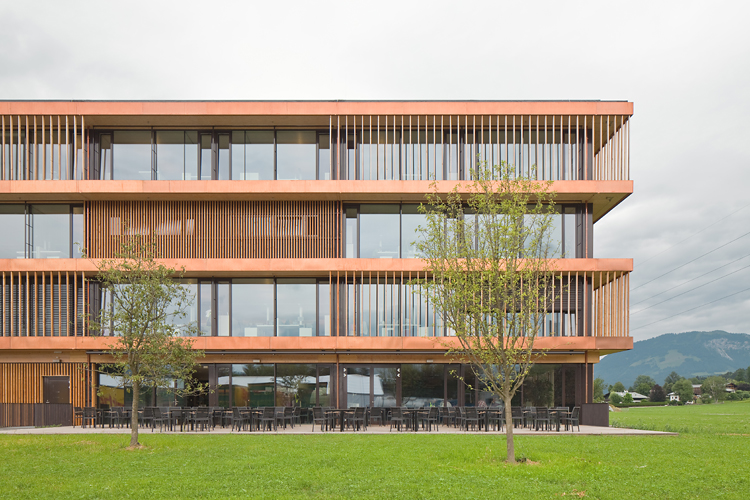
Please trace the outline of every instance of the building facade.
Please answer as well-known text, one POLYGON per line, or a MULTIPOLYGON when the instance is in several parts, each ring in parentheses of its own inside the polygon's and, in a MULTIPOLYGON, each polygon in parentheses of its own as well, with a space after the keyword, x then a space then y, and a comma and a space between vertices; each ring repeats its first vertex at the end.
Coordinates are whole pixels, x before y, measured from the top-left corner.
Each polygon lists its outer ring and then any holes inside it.
MULTIPOLYGON (((31 101, 0 103, 0 280, 0 403, 68 402, 76 406, 128 404, 129 391, 99 369, 111 338, 91 335, 87 318, 109 305, 107 294, 95 281, 98 259, 114 258, 123 240, 136 234, 155 244, 166 265, 186 268, 183 284, 196 296, 187 318, 201 329, 193 344, 207 353, 196 376, 213 389, 206 395, 176 402, 217 406, 317 405, 362 406, 482 405, 489 394, 469 383, 470 369, 446 358, 444 341, 451 339, 439 314, 409 280, 426 276, 413 244, 421 217, 417 208, 434 181, 441 192, 466 188, 478 161, 511 163, 519 170, 553 182, 558 208, 554 235, 560 244, 555 267, 567 285, 561 299, 550 309, 536 345, 548 352, 531 377, 551 383, 555 405, 592 402, 593 366, 602 355, 633 348, 628 326, 630 259, 597 259, 593 249, 595 223, 633 192, 629 172, 629 125, 634 106, 628 102, 153 102, 31 101)), ((174 404, 170 391, 146 392, 144 404, 174 404)))

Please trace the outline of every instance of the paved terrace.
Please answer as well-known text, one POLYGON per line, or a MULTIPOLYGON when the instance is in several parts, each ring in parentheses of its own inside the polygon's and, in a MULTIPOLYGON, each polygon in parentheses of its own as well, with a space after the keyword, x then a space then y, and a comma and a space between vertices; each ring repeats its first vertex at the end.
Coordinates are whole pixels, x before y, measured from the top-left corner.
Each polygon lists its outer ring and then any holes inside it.
MULTIPOLYGON (((580 425, 580 433, 577 427, 574 432, 562 430, 558 432, 518 428, 514 429, 514 435, 533 436, 590 435, 628 436, 635 435, 654 435, 677 436, 677 433, 621 428, 580 425)), ((40 428, 30 427, 0 428, 0 434, 47 434, 51 435, 64 434, 130 434, 130 428, 89 427, 85 428, 67 426, 65 427, 44 427, 40 428)), ((312 431, 312 424, 302 424, 294 427, 280 428, 276 431, 233 431, 229 428, 218 427, 209 431, 169 431, 165 429, 161 432, 166 434, 182 434, 186 435, 205 434, 274 434, 278 435, 293 434, 321 434, 319 425, 312 431)), ((416 433, 403 429, 400 433, 425 435, 448 434, 482 434, 503 436, 506 431, 466 431, 452 427, 441 425, 438 430, 428 431, 420 430, 416 433)), ((391 432, 389 426, 374 425, 368 427, 366 431, 359 431, 345 430, 343 434, 399 434, 395 427, 391 432)), ((141 434, 152 434, 152 430, 148 428, 139 428, 141 434)), ((342 434, 338 429, 334 431, 322 432, 330 434, 342 434)), ((161 433, 158 428, 153 431, 154 434, 161 433)))

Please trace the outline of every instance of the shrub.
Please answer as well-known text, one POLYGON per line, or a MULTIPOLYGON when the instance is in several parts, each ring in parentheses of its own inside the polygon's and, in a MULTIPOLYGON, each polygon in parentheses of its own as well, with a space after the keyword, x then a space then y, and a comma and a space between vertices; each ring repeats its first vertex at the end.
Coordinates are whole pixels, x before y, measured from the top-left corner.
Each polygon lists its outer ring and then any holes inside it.
POLYGON ((616 405, 618 405, 622 403, 623 401, 623 397, 618 394, 611 394, 610 397, 610 402, 616 405))

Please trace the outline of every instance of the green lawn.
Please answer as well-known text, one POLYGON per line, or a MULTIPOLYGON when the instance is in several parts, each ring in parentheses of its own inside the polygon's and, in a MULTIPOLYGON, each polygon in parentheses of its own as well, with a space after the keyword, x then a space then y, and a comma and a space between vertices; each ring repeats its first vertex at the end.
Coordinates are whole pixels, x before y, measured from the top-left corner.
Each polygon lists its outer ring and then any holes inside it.
POLYGON ((750 403, 729 403, 720 405, 632 409, 613 414, 613 421, 645 427, 685 429, 681 436, 518 436, 517 452, 533 462, 514 466, 504 464, 505 439, 496 435, 286 435, 173 435, 143 434, 141 441, 149 448, 139 451, 126 451, 127 435, 0 436, 0 498, 147 498, 151 499, 196 498, 448 498, 459 500, 474 498, 557 498, 572 495, 589 498, 750 498, 750 403))

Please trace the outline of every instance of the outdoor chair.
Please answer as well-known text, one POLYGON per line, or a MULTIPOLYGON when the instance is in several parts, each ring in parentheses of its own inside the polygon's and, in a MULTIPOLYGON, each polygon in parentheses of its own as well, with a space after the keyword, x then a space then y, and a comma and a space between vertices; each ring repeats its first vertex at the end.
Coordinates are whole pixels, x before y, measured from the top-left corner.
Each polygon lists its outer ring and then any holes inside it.
POLYGON ((546 407, 540 407, 536 409, 535 420, 535 430, 538 431, 541 427, 545 430, 550 430, 551 419, 550 418, 549 409, 546 407))
POLYGON ((497 408, 490 409, 488 424, 498 431, 502 431, 503 427, 504 418, 503 411, 497 408))
POLYGON ((153 421, 152 432, 153 432, 158 422, 160 428, 160 432, 162 432, 165 425, 169 428, 169 413, 164 414, 161 408, 157 407, 153 409, 153 418, 152 423, 153 421))
POLYGON ((434 424, 436 430, 440 430, 438 426, 440 417, 439 415, 440 409, 437 407, 431 407, 426 414, 422 419, 422 423, 424 428, 425 426, 428 431, 431 431, 434 424))
POLYGON ((573 426, 577 426, 580 433, 579 415, 580 417, 580 407, 574 407, 572 412, 569 416, 561 417, 561 421, 565 423, 566 431, 569 423, 571 427, 571 431, 573 431, 573 426))
POLYGON ((267 424, 269 432, 273 426, 274 432, 277 427, 276 411, 274 407, 265 407, 262 412, 259 418, 259 424, 261 429, 265 431, 267 424))
POLYGON ((144 427, 153 426, 153 407, 145 407, 142 413, 139 418, 140 424, 144 427))
POLYGON ((312 410, 312 431, 313 433, 315 428, 316 424, 320 424, 321 431, 323 431, 325 425, 325 430, 328 430, 328 420, 324 412, 323 408, 319 407, 313 407, 312 410))
POLYGON ((169 416, 169 425, 170 429, 174 430, 179 423, 180 431, 182 431, 184 427, 185 419, 185 415, 184 411, 180 408, 175 408, 170 411, 169 416))
POLYGON ((477 410, 475 407, 469 407, 465 409, 464 422, 464 429, 468 431, 469 425, 471 425, 472 429, 479 428, 479 418, 477 410))
POLYGON ((463 428, 465 420, 465 408, 463 407, 458 407, 456 408, 455 419, 455 424, 454 422, 455 427, 459 428, 463 428))
POLYGON ((96 408, 92 407, 83 407, 82 423, 82 427, 85 428, 86 426, 86 422, 89 421, 95 429, 96 426, 97 414, 96 408))
POLYGON ((516 428, 519 426, 523 426, 524 422, 524 417, 522 408, 518 407, 511 407, 512 417, 512 421, 513 419, 512 425, 516 428))
POLYGON ((301 407, 295 407, 293 410, 292 426, 293 428, 295 424, 301 425, 302 424, 301 419, 301 407))
POLYGON ((371 407, 369 413, 369 424, 374 424, 376 421, 379 425, 383 425, 383 417, 384 409, 380 407, 371 407))
POLYGON ((197 430, 199 425, 201 430, 204 430, 204 428, 208 428, 209 432, 211 429, 211 420, 210 409, 207 407, 198 407, 193 416, 192 420, 195 430, 197 430))
POLYGON ((347 413, 345 419, 346 420, 345 424, 347 427, 351 425, 353 430, 358 430, 362 429, 366 430, 365 411, 365 407, 359 407, 354 409, 353 413, 347 413))
POLYGON ((81 407, 74 407, 73 426, 75 426, 77 420, 81 422, 81 426, 83 426, 83 408, 81 407))
POLYGON ((403 414, 402 408, 398 407, 394 407, 391 411, 391 414, 389 431, 390 433, 394 425, 396 426, 398 431, 400 432, 405 420, 403 414))
POLYGON ((251 415, 249 414, 243 413, 239 407, 233 407, 232 410, 231 424, 232 426, 231 431, 235 431, 235 427, 239 431, 244 430, 245 426, 249 424, 252 428, 251 421, 251 415))

